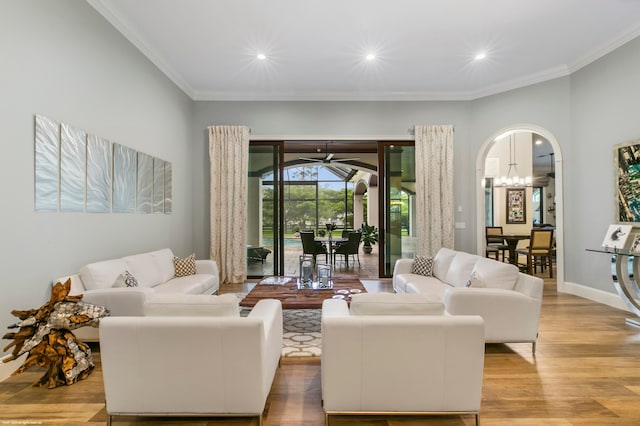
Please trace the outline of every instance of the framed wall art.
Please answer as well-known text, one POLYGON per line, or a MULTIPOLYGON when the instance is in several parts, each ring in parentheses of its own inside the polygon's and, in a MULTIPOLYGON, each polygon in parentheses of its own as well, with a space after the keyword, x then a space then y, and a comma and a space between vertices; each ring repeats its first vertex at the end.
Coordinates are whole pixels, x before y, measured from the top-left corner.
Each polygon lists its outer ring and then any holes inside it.
POLYGON ((526 224, 526 188, 506 188, 506 224, 526 224))
POLYGON ((618 145, 614 146, 614 156, 615 184, 614 192, 615 196, 616 222, 623 223, 640 224, 640 140, 631 143, 618 145))

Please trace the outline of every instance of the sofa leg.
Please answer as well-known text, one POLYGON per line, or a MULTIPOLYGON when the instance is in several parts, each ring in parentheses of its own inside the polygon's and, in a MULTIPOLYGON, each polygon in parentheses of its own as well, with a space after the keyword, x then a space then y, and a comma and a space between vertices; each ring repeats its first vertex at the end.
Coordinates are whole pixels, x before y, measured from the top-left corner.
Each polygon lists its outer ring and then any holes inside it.
POLYGON ((111 426, 112 424, 112 416, 108 414, 107 417, 107 426, 111 426))
POLYGON ((534 355, 535 357, 536 351, 536 344, 537 342, 535 341, 533 342, 532 343, 532 355, 534 355))
POLYGON ((475 414, 475 425, 478 426, 480 425, 479 414, 475 414))

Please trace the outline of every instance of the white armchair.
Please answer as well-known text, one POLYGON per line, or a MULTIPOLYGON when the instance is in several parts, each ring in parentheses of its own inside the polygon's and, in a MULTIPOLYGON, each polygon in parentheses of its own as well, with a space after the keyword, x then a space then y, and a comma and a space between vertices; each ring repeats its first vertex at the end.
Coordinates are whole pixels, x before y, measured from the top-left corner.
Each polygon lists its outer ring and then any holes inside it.
POLYGON ((281 302, 275 300, 262 300, 253 309, 248 317, 230 316, 213 317, 209 316, 178 316, 106 317, 100 323, 100 347, 109 426, 114 415, 177 416, 258 416, 262 424, 262 413, 279 363, 283 335, 281 302))
MULTIPOLYGON (((481 401, 484 355, 484 326, 481 316, 451 316, 428 308, 423 315, 415 315, 415 306, 411 306, 412 315, 404 315, 384 309, 379 312, 384 315, 373 315, 371 307, 360 311, 367 315, 355 315, 355 296, 350 310, 343 300, 328 300, 324 302, 322 316, 322 341, 321 370, 323 403, 326 424, 330 414, 474 414, 477 425, 481 401)), ((391 294, 387 297, 398 296, 411 296, 391 294)))

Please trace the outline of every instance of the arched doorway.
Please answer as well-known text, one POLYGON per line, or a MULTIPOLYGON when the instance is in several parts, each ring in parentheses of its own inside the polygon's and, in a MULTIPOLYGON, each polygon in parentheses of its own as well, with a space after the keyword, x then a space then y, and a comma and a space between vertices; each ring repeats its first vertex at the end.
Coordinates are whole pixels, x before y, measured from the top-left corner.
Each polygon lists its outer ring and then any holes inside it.
POLYGON ((531 124, 515 124, 498 130, 485 140, 480 148, 477 158, 476 165, 476 230, 477 254, 484 254, 485 205, 484 186, 486 160, 489 152, 496 140, 510 135, 527 132, 539 134, 548 141, 553 151, 553 165, 555 176, 555 180, 556 248, 557 290, 562 291, 564 287, 564 250, 563 197, 563 157, 560 145, 554 135, 547 130, 539 126, 531 124))

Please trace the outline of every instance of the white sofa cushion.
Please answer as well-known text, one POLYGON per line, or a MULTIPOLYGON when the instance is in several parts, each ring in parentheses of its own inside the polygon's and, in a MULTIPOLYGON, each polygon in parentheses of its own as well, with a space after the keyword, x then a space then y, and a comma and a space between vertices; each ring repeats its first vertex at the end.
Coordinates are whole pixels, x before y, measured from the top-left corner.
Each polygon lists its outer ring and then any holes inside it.
POLYGON ((144 304, 144 310, 145 316, 219 316, 240 317, 239 301, 235 294, 226 294, 218 296, 197 294, 155 294, 144 304))
POLYGON ((502 262, 498 262, 488 258, 478 257, 472 271, 476 275, 477 279, 483 283, 484 287, 493 288, 498 288, 508 290, 513 290, 518 279, 519 269, 514 265, 502 262))
POLYGON ((195 294, 212 293, 215 285, 215 279, 213 276, 204 274, 196 274, 196 275, 174 278, 161 285, 154 287, 155 293, 172 293, 195 294))
POLYGON ((463 252, 457 252, 455 256, 452 260, 448 271, 446 274, 444 282, 457 287, 464 287, 470 276, 476 262, 479 258, 478 256, 463 252))
POLYGON ((445 248, 441 248, 434 257, 433 262, 433 276, 443 281, 444 281, 452 261, 457 253, 456 251, 449 249, 445 248))
POLYGON ((384 293, 362 293, 353 295, 350 306, 350 311, 351 315, 442 315, 444 312, 444 304, 437 297, 427 294, 406 294, 384 293))
MULTIPOLYGON (((118 276, 127 270, 127 263, 122 259, 112 259, 88 264, 82 267, 79 272, 80 277, 84 285, 87 290, 93 290, 109 288, 113 287, 118 276)), ((130 271, 134 277, 139 278, 131 271, 130 271)))
POLYGON ((444 300, 443 298, 446 291, 452 287, 452 286, 441 281, 434 277, 427 277, 411 274, 407 274, 407 282, 405 286, 405 293, 424 293, 432 295, 438 298, 438 300, 444 300))
POLYGON ((161 273, 154 259, 152 252, 145 253, 129 256, 123 258, 127 265, 127 268, 130 272, 138 281, 138 285, 141 287, 153 287, 163 282, 161 273))
POLYGON ((161 278, 161 282, 166 282, 175 277, 175 271, 173 261, 174 255, 170 248, 167 248, 151 252, 161 278))

